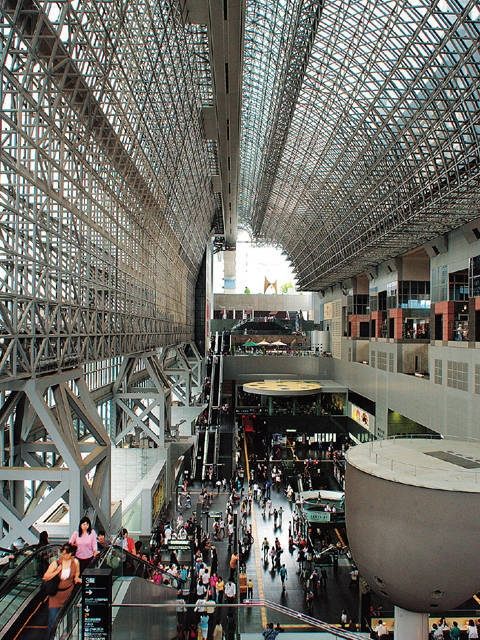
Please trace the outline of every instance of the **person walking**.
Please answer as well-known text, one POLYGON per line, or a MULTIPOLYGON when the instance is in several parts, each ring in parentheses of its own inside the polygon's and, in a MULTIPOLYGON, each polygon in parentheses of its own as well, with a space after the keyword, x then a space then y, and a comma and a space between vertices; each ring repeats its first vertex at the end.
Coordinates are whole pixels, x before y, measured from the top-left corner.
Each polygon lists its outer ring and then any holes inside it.
MULTIPOLYGON (((253 582, 251 578, 248 578, 247 583, 247 597, 248 599, 252 599, 253 597, 253 582)), ((474 636, 477 637, 479 636, 474 636)))
POLYGON ((285 582, 287 581, 287 577, 288 573, 285 564, 282 564, 282 565, 279 572, 282 584, 282 591, 285 591, 286 587, 285 586, 285 582))
POLYGON ((274 546, 272 546, 270 551, 269 554, 270 557, 272 562, 272 571, 275 565, 276 554, 276 550, 274 546))
POLYGON ((264 539, 262 545, 263 553, 263 557, 264 563, 268 563, 268 554, 270 546, 267 537, 264 537, 264 539))

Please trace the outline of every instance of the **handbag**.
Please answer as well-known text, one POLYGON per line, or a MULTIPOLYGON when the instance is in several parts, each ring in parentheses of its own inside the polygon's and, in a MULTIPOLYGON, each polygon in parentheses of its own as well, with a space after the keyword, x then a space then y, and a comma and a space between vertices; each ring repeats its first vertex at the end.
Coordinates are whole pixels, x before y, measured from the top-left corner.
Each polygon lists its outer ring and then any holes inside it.
POLYGON ((57 593, 60 581, 60 575, 58 574, 49 580, 44 580, 42 585, 44 593, 49 596, 53 596, 57 593))

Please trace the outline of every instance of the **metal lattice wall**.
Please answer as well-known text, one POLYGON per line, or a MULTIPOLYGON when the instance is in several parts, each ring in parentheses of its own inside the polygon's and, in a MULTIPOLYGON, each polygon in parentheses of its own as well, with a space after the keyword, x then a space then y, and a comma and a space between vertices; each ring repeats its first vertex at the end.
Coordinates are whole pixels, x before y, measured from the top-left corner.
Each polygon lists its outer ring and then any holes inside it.
POLYGON ((47 2, 4 0, 0 21, 1 54, 0 212, 0 378, 54 370, 191 339, 194 328, 194 290, 215 210, 210 178, 212 150, 203 137, 200 111, 211 81, 206 70, 206 39, 199 28, 184 25, 175 2, 47 2))

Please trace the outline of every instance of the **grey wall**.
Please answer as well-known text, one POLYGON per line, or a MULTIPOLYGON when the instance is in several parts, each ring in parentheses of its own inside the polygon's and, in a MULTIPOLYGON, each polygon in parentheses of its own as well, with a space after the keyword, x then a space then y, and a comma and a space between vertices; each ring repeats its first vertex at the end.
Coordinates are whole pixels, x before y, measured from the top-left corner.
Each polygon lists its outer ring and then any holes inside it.
POLYGON ((246 380, 256 380, 267 378, 312 379, 330 379, 330 374, 332 362, 332 358, 325 358, 306 356, 301 357, 293 356, 259 356, 230 356, 224 357, 224 379, 246 380))
POLYGON ((387 435, 388 409, 395 411, 439 433, 462 438, 480 438, 480 395, 454 389, 446 386, 446 379, 443 385, 436 385, 433 381, 403 374, 389 373, 358 363, 348 363, 333 359, 332 364, 331 378, 376 402, 376 418, 377 436, 387 435))

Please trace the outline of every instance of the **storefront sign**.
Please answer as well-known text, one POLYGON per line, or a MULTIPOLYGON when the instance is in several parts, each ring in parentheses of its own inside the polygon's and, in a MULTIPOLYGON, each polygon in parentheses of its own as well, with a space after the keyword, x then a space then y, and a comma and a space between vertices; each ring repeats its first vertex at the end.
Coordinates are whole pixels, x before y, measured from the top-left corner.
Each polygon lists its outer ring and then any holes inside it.
POLYGON ((191 548, 191 543, 189 540, 183 539, 174 539, 176 540, 171 540, 169 541, 167 546, 169 550, 175 550, 173 551, 184 550, 190 550, 191 548))
POLYGON ((311 511, 305 510, 304 512, 306 519, 310 522, 321 523, 325 523, 330 522, 331 518, 331 512, 311 511))
POLYGON ((356 422, 366 429, 372 432, 374 431, 375 421, 375 416, 367 412, 356 405, 350 403, 350 417, 356 422))

